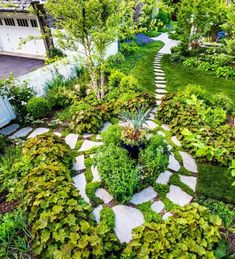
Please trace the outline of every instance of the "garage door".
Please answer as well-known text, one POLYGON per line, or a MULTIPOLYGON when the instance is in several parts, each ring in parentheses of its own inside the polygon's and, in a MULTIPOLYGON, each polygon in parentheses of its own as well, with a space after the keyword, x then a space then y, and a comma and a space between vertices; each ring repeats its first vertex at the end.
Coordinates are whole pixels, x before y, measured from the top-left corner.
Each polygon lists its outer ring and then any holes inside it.
POLYGON ((45 46, 43 41, 44 40, 40 39, 41 35, 38 25, 38 20, 31 18, 27 19, 23 18, 15 18, 12 16, 8 18, 0 17, 0 51, 8 52, 12 53, 29 55, 40 56, 44 56, 46 52, 45 46), (22 40, 27 40, 25 44, 22 44, 22 40), (31 36, 32 40, 28 40, 31 36), (35 25, 37 27, 31 27, 35 25))
POLYGON ((7 124, 12 120, 16 118, 15 114, 8 100, 7 99, 0 96, 0 128, 6 125, 7 124))

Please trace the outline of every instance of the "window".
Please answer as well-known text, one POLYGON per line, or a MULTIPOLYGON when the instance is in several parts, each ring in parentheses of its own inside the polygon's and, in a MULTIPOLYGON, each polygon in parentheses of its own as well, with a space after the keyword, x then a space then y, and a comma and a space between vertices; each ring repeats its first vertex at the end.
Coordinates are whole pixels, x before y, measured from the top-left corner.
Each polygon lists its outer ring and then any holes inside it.
POLYGON ((15 22, 13 18, 4 18, 4 19, 6 26, 15 26, 15 22))
POLYGON ((28 23, 27 19, 17 19, 18 26, 23 27, 28 27, 29 26, 28 23))
POLYGON ((30 22, 31 22, 31 26, 34 27, 38 27, 37 21, 35 19, 31 19, 30 22))
POLYGON ((3 25, 2 19, 0 19, 0 25, 3 25))

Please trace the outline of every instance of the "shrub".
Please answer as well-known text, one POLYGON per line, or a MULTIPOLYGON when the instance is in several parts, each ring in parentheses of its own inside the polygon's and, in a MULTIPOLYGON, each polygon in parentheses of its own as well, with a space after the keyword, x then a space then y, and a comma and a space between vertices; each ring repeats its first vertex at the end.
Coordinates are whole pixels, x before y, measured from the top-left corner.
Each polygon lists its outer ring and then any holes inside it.
POLYGON ((121 142, 121 127, 117 125, 110 125, 102 134, 102 141, 103 141, 105 145, 111 145, 120 146, 121 142))
POLYGON ((49 54, 50 58, 63 57, 65 57, 65 55, 62 50, 54 47, 55 48, 51 48, 49 51, 49 54))
POLYGON ((109 75, 109 85, 111 89, 114 88, 119 87, 121 81, 124 76, 125 78, 125 74, 123 73, 118 70, 114 70, 111 73, 110 77, 109 75))
POLYGON ((120 51, 124 56, 128 56, 136 53, 137 51, 138 53, 139 48, 137 44, 138 43, 136 43, 133 41, 129 42, 125 42, 121 44, 120 51))
POLYGON ((98 152, 95 157, 95 165, 96 165, 104 183, 109 192, 113 194, 114 198, 118 201, 123 203, 127 203, 131 198, 134 192, 139 185, 139 173, 135 166, 134 162, 129 158, 127 151, 120 147, 110 146, 106 146, 102 148, 98 152))
POLYGON ((222 93, 219 93, 212 96, 212 103, 213 105, 221 108, 226 110, 229 114, 232 114, 235 110, 235 106, 231 98, 230 98, 226 95, 222 93))
POLYGON ((167 169, 168 163, 168 153, 166 145, 163 141, 163 137, 159 135, 156 135, 149 140, 149 143, 145 149, 141 150, 139 158, 139 162, 141 166, 141 180, 144 185, 150 185, 154 184, 158 176, 167 169))
POLYGON ((129 75, 130 76, 126 76, 122 77, 121 81, 120 82, 120 87, 122 87, 124 89, 135 89, 136 86, 137 88, 138 83, 136 79, 133 76, 129 75))
POLYGON ((202 206, 204 206, 209 209, 212 214, 219 216, 222 220, 225 227, 227 228, 231 226, 232 226, 233 222, 235 218, 235 209, 233 205, 225 204, 224 202, 215 200, 210 198, 206 198, 202 196, 199 197, 195 199, 195 203, 196 202, 200 204, 202 206))
POLYGON ((209 258, 214 258, 215 256, 213 250, 220 240, 221 238, 219 229, 221 226, 221 220, 216 216, 212 216, 207 209, 194 203, 186 206, 176 211, 172 217, 161 223, 147 223, 143 226, 137 228, 133 231, 134 233, 133 240, 129 243, 127 245, 122 255, 122 258, 153 258, 157 255, 160 258, 179 258, 184 257, 189 258, 193 257, 198 258, 202 257, 209 258))
POLYGON ((0 153, 1 155, 4 151, 6 147, 6 140, 4 136, 2 135, 0 135, 0 153))
POLYGON ((43 118, 44 117, 50 112, 51 108, 49 101, 42 97, 32 97, 28 102, 26 108, 27 108, 27 112, 35 119, 43 118))

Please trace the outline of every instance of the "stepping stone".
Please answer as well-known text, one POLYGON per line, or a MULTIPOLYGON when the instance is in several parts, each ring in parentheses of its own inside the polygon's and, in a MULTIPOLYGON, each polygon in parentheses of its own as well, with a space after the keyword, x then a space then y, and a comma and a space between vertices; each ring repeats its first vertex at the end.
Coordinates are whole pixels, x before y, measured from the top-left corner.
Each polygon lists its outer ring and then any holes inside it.
POLYGON ((175 158, 173 154, 172 153, 169 157, 169 163, 168 168, 177 172, 181 168, 180 164, 175 158))
POLYGON ((167 91, 163 89, 157 89, 156 92, 162 94, 163 93, 167 93, 167 91))
POLYGON ((79 155, 81 156, 76 157, 76 161, 73 165, 73 170, 76 171, 81 171, 86 169, 85 164, 84 165, 85 160, 84 155, 79 155))
POLYGON ((70 146, 71 149, 75 149, 76 145, 79 135, 75 134, 70 134, 66 136, 65 139, 66 144, 70 146))
POLYGON ((102 137, 99 135, 97 135, 96 138, 96 140, 102 140, 102 137))
POLYGON ((191 202, 191 200, 194 198, 188 194, 181 189, 180 187, 173 185, 170 186, 170 190, 169 193, 165 196, 169 199, 175 204, 179 205, 180 206, 184 206, 191 202))
POLYGON ((105 122, 103 126, 100 131, 100 132, 104 132, 111 124, 110 122, 105 122))
POLYGON ((166 84, 156 84, 157 89, 158 88, 165 89, 166 88, 166 84))
POLYGON ((49 129, 47 128, 38 128, 34 130, 28 137, 29 138, 33 138, 39 135, 49 132, 49 129))
POLYGON ((154 68, 154 70, 155 72, 164 74, 164 71, 158 68, 154 68))
POLYGON ((151 209, 157 213, 159 213, 163 210, 165 206, 163 202, 159 201, 154 202, 151 206, 151 209))
POLYGON ((23 128, 16 132, 11 136, 10 135, 10 139, 21 138, 26 137, 33 129, 30 127, 27 127, 23 128))
POLYGON ((7 136, 11 134, 17 130, 20 126, 17 124, 13 124, 11 125, 6 127, 0 130, 0 134, 7 136))
POLYGON ((164 98, 165 96, 165 94, 156 94, 156 99, 160 100, 164 98))
POLYGON ((63 136, 62 135, 62 133, 58 132, 54 132, 55 135, 59 137, 63 136))
POLYGON ((143 126, 146 128, 151 130, 157 127, 157 124, 154 122, 150 120, 148 120, 148 122, 147 120, 143 126))
POLYGON ((92 165, 91 169, 93 177, 93 182, 97 182, 101 181, 101 178, 99 173, 96 167, 92 165))
POLYGON ((144 217, 142 213, 137 209, 123 205, 118 205, 111 208, 114 212, 115 216, 115 226, 114 230, 117 236, 121 243, 126 242, 130 242, 132 238, 132 230, 135 228, 144 224, 144 217))
POLYGON ((85 140, 82 145, 80 149, 79 148, 79 152, 83 152, 91 149, 91 148, 103 145, 103 143, 101 142, 96 142, 88 140, 85 140))
POLYGON ((106 191, 106 190, 102 188, 98 188, 96 191, 95 196, 101 199, 106 204, 112 201, 113 200, 113 196, 106 191))
POLYGON ((161 125, 161 126, 164 130, 169 131, 171 130, 169 126, 170 125, 164 124, 161 125))
POLYGON ((165 133, 161 131, 157 131, 157 134, 162 136, 165 137, 167 135, 165 133))
POLYGON ((78 175, 74 177, 73 178, 74 184, 77 189, 78 189, 81 196, 87 203, 90 203, 89 199, 86 194, 85 189, 86 185, 86 181, 85 174, 83 173, 78 175))
POLYGON ((157 196, 157 192, 153 189, 153 187, 149 186, 151 187, 148 187, 140 192, 135 194, 132 198, 130 202, 134 204, 140 204, 146 202, 147 202, 153 199, 157 196))
POLYGON ((100 213, 103 208, 102 204, 101 206, 100 204, 98 207, 94 209, 92 213, 94 216, 97 223, 100 223, 100 213))
POLYGON ((171 139, 171 140, 175 145, 180 147, 181 145, 180 141, 178 140, 176 136, 172 136, 171 139))
POLYGON ((164 171, 166 172, 160 174, 156 181, 156 183, 163 184, 168 184, 170 178, 172 174, 172 173, 168 171, 164 171))
POLYGON ((162 218, 164 220, 165 220, 170 217, 174 215, 173 214, 169 212, 168 212, 164 214, 162 218))
POLYGON ((169 144, 167 144, 167 148, 170 152, 172 150, 172 146, 169 144))
POLYGON ((90 134, 87 133, 83 134, 83 136, 84 140, 85 139, 89 138, 93 136, 93 134, 90 134))
POLYGON ((163 76, 158 76, 157 75, 156 80, 165 80, 165 77, 163 76))
POLYGON ((195 192, 196 188, 196 185, 197 181, 196 177, 190 176, 179 175, 181 182, 183 182, 185 184, 195 192))
POLYGON ((161 105, 162 101, 160 100, 156 101, 157 106, 158 105, 161 105))
POLYGON ((191 155, 186 152, 179 151, 181 152, 178 153, 180 153, 183 159, 183 164, 186 169, 191 172, 196 173, 198 172, 196 163, 194 159, 193 159, 191 155))
POLYGON ((166 81, 160 80, 155 80, 155 83, 158 84, 166 84, 166 81))

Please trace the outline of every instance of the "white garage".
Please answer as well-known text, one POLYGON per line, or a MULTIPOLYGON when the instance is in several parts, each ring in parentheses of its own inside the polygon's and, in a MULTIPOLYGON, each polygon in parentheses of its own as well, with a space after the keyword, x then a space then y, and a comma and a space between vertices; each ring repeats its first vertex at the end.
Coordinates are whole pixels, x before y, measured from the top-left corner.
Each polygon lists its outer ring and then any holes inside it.
POLYGON ((42 38, 41 39, 41 34, 39 24, 37 17, 29 14, 22 14, 24 15, 16 14, 12 15, 12 14, 0 14, 0 52, 5 53, 3 52, 7 52, 10 54, 20 54, 24 56, 35 56, 42 57, 46 55, 46 50, 44 42, 42 38), (25 44, 22 44, 24 40, 27 40, 25 44))

